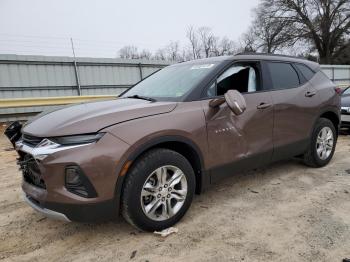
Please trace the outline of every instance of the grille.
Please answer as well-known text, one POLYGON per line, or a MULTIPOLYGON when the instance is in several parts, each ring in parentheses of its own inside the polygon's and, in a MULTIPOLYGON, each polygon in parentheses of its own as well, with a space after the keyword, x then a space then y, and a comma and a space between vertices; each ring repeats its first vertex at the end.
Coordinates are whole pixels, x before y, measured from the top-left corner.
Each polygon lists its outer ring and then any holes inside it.
POLYGON ((28 183, 41 188, 46 189, 45 181, 41 178, 41 174, 40 169, 35 160, 32 156, 28 154, 24 154, 18 159, 18 163, 22 171, 23 177, 24 180, 28 183))
POLYGON ((42 140, 42 138, 37 137, 25 134, 23 134, 22 137, 23 143, 33 146, 35 146, 39 144, 42 140))

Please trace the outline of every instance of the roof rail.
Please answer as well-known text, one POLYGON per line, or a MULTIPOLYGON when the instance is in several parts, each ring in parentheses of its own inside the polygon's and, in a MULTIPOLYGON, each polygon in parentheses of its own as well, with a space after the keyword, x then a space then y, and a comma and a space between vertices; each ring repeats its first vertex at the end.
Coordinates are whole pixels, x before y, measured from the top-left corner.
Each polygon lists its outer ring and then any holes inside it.
POLYGON ((293 58, 307 60, 305 57, 300 57, 285 55, 280 54, 264 53, 247 52, 241 52, 236 54, 233 56, 244 55, 258 55, 273 56, 280 57, 293 58))

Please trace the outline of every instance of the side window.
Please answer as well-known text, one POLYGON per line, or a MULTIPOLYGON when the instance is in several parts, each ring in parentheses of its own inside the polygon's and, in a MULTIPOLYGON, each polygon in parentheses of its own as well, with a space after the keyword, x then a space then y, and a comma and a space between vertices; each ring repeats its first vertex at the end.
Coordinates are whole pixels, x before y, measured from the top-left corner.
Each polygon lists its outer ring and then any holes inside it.
POLYGON ((286 63, 274 62, 268 62, 267 64, 269 69, 273 86, 273 89, 285 89, 292 88, 296 87, 300 85, 299 78, 297 73, 291 64, 286 63))
POLYGON ((345 89, 342 95, 350 95, 350 87, 346 88, 348 89, 345 89))
POLYGON ((259 90, 259 72, 257 66, 254 64, 235 64, 228 69, 217 78, 216 82, 211 85, 208 89, 206 95, 209 97, 217 96, 221 96, 225 94, 229 90, 234 89, 242 93, 254 92, 259 90))
POLYGON ((301 64, 294 64, 296 67, 301 73, 305 78, 308 82, 315 74, 315 72, 310 69, 310 68, 305 65, 301 64))

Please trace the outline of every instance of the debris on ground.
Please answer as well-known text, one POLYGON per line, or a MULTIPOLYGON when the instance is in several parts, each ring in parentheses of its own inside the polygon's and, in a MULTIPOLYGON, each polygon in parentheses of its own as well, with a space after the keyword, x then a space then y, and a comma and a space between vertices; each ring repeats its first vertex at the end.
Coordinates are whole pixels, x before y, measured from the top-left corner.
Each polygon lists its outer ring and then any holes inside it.
POLYGON ((250 189, 249 187, 248 190, 253 193, 258 194, 260 192, 250 189))
POLYGON ((177 233, 178 231, 178 229, 174 227, 170 227, 170 228, 165 229, 161 231, 154 231, 154 233, 163 236, 161 237, 166 237, 171 234, 173 233, 177 233))
POLYGON ((137 250, 134 250, 131 254, 130 259, 132 259, 136 256, 137 250))
POLYGON ((43 217, 39 219, 38 218, 37 222, 40 222, 47 219, 47 217, 43 217))

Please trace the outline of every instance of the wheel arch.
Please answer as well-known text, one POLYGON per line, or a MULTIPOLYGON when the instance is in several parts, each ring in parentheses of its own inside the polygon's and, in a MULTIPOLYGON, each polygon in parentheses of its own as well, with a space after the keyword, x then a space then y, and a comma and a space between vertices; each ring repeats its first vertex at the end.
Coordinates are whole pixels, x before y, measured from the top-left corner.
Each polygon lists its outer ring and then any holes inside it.
MULTIPOLYGON (((188 160, 192 167, 194 171, 196 184, 195 193, 200 194, 209 184, 210 179, 209 176, 204 169, 204 160, 201 152, 198 146, 194 142, 187 138, 180 136, 162 136, 148 141, 140 145, 131 153, 127 159, 123 164, 123 166, 129 162, 131 163, 128 168, 129 171, 130 169, 137 159, 150 150, 156 148, 166 148, 177 152, 184 156, 188 160)), ((127 175, 127 171, 125 175, 119 175, 117 180, 115 196, 119 207, 121 198, 124 180, 127 175)))
MULTIPOLYGON (((328 107, 326 108, 320 112, 319 117, 316 119, 323 118, 325 118, 330 120, 333 124, 335 128, 337 133, 339 132, 340 118, 339 113, 336 108, 332 107, 328 107)), ((314 122, 316 123, 317 120, 314 122)))

